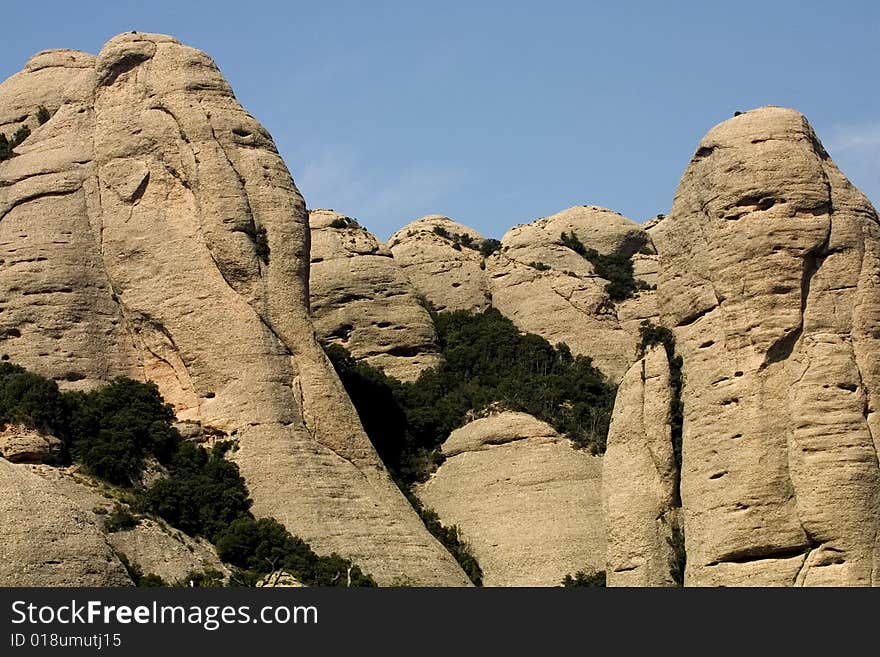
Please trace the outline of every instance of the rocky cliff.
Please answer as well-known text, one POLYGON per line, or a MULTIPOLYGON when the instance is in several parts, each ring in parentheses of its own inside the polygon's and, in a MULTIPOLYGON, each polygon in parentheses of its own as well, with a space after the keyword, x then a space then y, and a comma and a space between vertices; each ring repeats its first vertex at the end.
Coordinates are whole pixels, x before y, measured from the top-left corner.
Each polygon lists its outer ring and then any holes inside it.
POLYGON ((477 419, 454 431, 442 446, 445 461, 427 482, 416 487, 416 493, 426 505, 435 509, 444 524, 458 526, 482 567, 484 586, 558 586, 566 574, 604 569, 605 535, 600 498, 601 490, 602 458, 574 448, 549 425, 524 413, 502 412, 477 419))
POLYGON ((386 473, 318 343, 308 316, 309 225, 305 205, 266 130, 240 106, 210 57, 167 36, 131 33, 113 38, 97 56, 67 51, 40 52, 21 73, 0 84, 0 124, 9 130, 28 120, 34 131, 0 167, 0 282, 2 350, 7 357, 68 387, 90 387, 119 374, 155 381, 181 420, 193 421, 240 442, 235 458, 248 483, 258 515, 273 515, 321 552, 335 551, 352 558, 382 583, 401 577, 423 584, 463 584, 468 581, 456 563, 428 533, 386 473), (52 116, 43 126, 32 122, 41 104, 52 116))
POLYGON ((636 223, 610 210, 593 206, 577 206, 508 230, 494 251, 480 250, 486 240, 479 233, 445 217, 434 215, 415 220, 390 237, 390 244, 395 260, 399 262, 414 288, 439 311, 465 310, 478 311, 493 305, 525 332, 536 333, 553 344, 565 342, 575 354, 589 355, 603 372, 616 382, 636 359, 639 323, 657 316, 656 299, 651 287, 656 283, 657 259, 649 234, 636 223), (616 301, 608 297, 608 278, 603 278, 589 259, 562 242, 563 233, 576 239, 584 247, 604 256, 617 256, 631 261, 635 277, 643 283, 641 291, 616 301))
MULTIPOLYGON (((651 234, 660 255, 658 302, 662 323, 674 331, 676 350, 684 362, 681 504, 687 559, 685 585, 877 585, 880 482, 877 409, 880 362, 877 328, 880 310, 880 225, 874 209, 837 169, 804 117, 793 110, 769 107, 744 113, 712 129, 700 143, 678 189, 670 216, 655 226, 651 234)), ((634 478, 652 480, 651 493, 629 511, 612 503, 610 567, 615 573, 610 581, 628 582, 627 561, 614 555, 634 548, 628 536, 647 536, 643 554, 656 562, 653 571, 632 581, 662 581, 664 544, 648 516, 668 513, 668 458, 651 461, 635 458, 634 452, 608 448, 605 488, 634 478)), ((613 426, 622 426, 634 408, 663 404, 670 392, 654 383, 651 402, 646 401, 649 380, 645 374, 644 394, 629 405, 619 399, 613 426)), ((641 427, 618 440, 645 450, 660 443, 641 427)), ((643 361, 626 378, 662 367, 643 361)))
MULTIPOLYGON (((556 585, 566 573, 605 568, 610 586, 878 585, 880 537, 880 219, 871 204, 840 172, 801 113, 771 106, 743 113, 713 128, 700 143, 682 179, 669 215, 641 225, 602 207, 577 206, 511 229, 497 242, 440 214, 423 217, 395 233, 386 246, 344 215, 307 208, 267 131, 241 107, 211 58, 169 37, 132 32, 112 39, 97 56, 62 49, 39 53, 0 86, 0 133, 26 135, 0 165, 0 355, 73 390, 87 390, 121 375, 155 382, 188 436, 237 442, 231 454, 246 479, 257 516, 273 516, 320 552, 345 554, 382 584, 467 585, 469 580, 392 482, 318 341, 343 345, 355 358, 408 382, 442 361, 429 309, 482 311, 493 306, 524 331, 590 357, 618 389, 604 457, 591 456, 532 415, 508 412, 481 417, 438 439, 445 460, 415 492, 448 525, 456 525, 480 562, 487 585, 556 585)), ((0 426, 0 583, 16 585, 128 585, 137 579, 131 565, 173 581, 190 570, 224 567, 211 547, 154 519, 115 533, 104 525, 115 493, 74 467, 59 467, 60 442, 38 430, 0 426)))
POLYGON ((354 220, 329 210, 310 210, 309 215, 311 234, 310 301, 312 318, 319 340, 344 346, 354 357, 382 370, 389 376, 406 381, 416 379, 421 372, 440 363, 433 322, 390 250, 354 220))
MULTIPOLYGON (((600 276, 594 263, 562 242, 562 235, 572 236, 586 249, 592 249, 601 255, 617 255, 631 260, 636 257, 646 264, 653 261, 650 237, 634 222, 609 210, 592 206, 577 206, 527 224, 514 227, 502 237, 502 250, 487 262, 487 272, 493 304, 522 330, 540 335, 553 344, 564 342, 577 354, 589 355, 598 367, 614 381, 619 381, 628 367, 635 361, 639 322, 657 315, 654 293, 646 289, 619 301, 611 299, 607 290, 608 280, 600 276)), ((641 266, 640 271, 650 275, 650 267, 641 266)))

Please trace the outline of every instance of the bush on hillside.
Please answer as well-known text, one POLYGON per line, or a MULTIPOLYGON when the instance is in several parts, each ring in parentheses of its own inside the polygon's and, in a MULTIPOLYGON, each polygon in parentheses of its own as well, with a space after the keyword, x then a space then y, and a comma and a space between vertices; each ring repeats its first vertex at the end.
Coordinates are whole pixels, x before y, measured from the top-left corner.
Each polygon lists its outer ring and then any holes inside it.
MULTIPOLYGON (((237 465, 224 457, 232 443, 218 443, 211 451, 182 439, 172 424, 175 413, 164 401, 155 385, 121 378, 89 392, 60 392, 56 383, 8 362, 0 361, 0 422, 16 421, 60 437, 69 448, 69 455, 96 476, 116 485, 131 486, 148 455, 162 463, 169 474, 144 490, 134 491, 134 508, 140 512, 156 514, 175 527, 193 536, 202 536, 221 547, 235 565, 263 571, 266 556, 280 555, 285 568, 307 585, 318 586, 370 586, 376 583, 347 559, 337 555, 317 556, 305 542, 291 535, 283 526, 271 519, 256 520, 249 512, 252 502, 237 465)), ((139 522, 127 507, 118 505, 105 520, 105 529, 110 532, 129 530, 139 522)), ((160 577, 143 574, 120 553, 119 557, 137 585, 164 585, 160 577)), ((199 586, 216 585, 216 579, 209 573, 199 577, 199 586)), ((246 571, 240 582, 255 582, 254 572, 246 571)))
POLYGON ((573 575, 567 574, 562 581, 562 587, 606 587, 606 571, 579 571, 573 575))
POLYGON ((649 289, 648 284, 634 278, 633 265, 631 258, 620 253, 602 254, 594 249, 586 247, 579 239, 574 232, 568 233, 562 232, 560 238, 561 244, 569 248, 591 262, 597 275, 607 281, 606 291, 612 301, 622 301, 634 295, 638 290, 649 289))

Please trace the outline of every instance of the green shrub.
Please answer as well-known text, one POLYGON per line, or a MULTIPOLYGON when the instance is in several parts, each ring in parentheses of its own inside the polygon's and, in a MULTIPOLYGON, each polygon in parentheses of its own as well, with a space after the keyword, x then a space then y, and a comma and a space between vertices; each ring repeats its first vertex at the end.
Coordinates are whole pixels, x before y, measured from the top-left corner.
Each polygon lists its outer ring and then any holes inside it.
POLYGON ((617 253, 605 255, 600 253, 594 249, 586 247, 578 238, 574 232, 570 233, 562 232, 560 238, 561 244, 571 249, 589 261, 593 265, 596 275, 608 281, 606 285, 606 292, 612 301, 622 301, 634 295, 636 291, 650 288, 647 284, 634 278, 632 261, 630 257, 617 253))
POLYGON ((539 271, 547 271, 551 269, 551 267, 542 262, 537 262, 533 261, 526 264, 530 267, 539 271))
POLYGON ((606 587, 606 575, 605 571, 579 571, 573 575, 567 574, 562 581, 562 587, 606 587))
POLYGON ((649 347, 662 344, 667 354, 670 359, 674 356, 675 340, 673 332, 667 327, 656 325, 649 320, 644 320, 640 323, 639 330, 640 340, 637 349, 637 357, 641 358, 646 352, 649 347))
POLYGON ((10 144, 13 149, 25 141, 29 137, 31 133, 30 128, 26 124, 22 124, 16 131, 13 135, 12 139, 10 140, 10 144))
POLYGON ((145 511, 157 514, 173 526, 192 536, 203 536, 212 542, 216 542, 217 536, 232 522, 249 511, 251 504, 244 481, 239 472, 237 465, 224 459, 224 448, 216 448, 210 452, 189 442, 182 442, 169 464, 170 475, 159 480, 141 494, 140 503, 145 511))
POLYGON ((162 462, 167 462, 181 437, 171 424, 175 418, 172 408, 163 401, 154 383, 143 383, 120 377, 105 386, 86 393, 63 393, 67 414, 66 426, 59 429, 60 436, 66 441, 73 459, 84 465, 89 472, 115 485, 130 486, 140 473, 145 456, 153 454, 162 462))
POLYGON ((163 587, 167 586, 163 579, 158 575, 151 573, 141 577, 137 582, 137 587, 163 587))
POLYGON ((4 133, 0 133, 0 162, 9 159, 12 155, 12 147, 8 139, 4 133))
POLYGON ((247 580, 252 581, 263 575, 279 570, 288 571, 307 586, 375 586, 375 582, 349 561, 336 554, 328 556, 317 556, 305 541, 290 534, 280 523, 270 518, 255 519, 251 516, 241 516, 217 535, 216 546, 221 559, 238 567, 247 573, 247 580))
POLYGON ((455 428, 462 425, 469 410, 481 410, 494 402, 501 402, 509 409, 529 413, 549 423, 580 446, 589 448, 595 453, 603 453, 615 391, 587 356, 574 357, 566 344, 554 346, 535 334, 523 334, 495 308, 479 313, 462 311, 433 314, 443 361, 438 367, 424 371, 416 382, 403 383, 390 378, 365 364, 355 362, 341 346, 328 347, 328 353, 359 414, 366 429, 389 470, 406 485, 425 479, 438 461, 436 450, 455 428))
POLYGON ((50 113, 45 106, 41 105, 38 109, 35 115, 37 122, 42 125, 49 121, 51 117, 50 113))
MULTIPOLYGON (((48 380, 11 363, 0 360, 0 422, 22 422, 60 437, 69 447, 69 454, 96 476, 121 486, 129 486, 140 472, 145 456, 153 456, 164 465, 169 474, 136 494, 134 504, 137 511, 156 514, 181 531, 194 536, 202 536, 216 544, 222 538, 223 549, 235 557, 235 565, 262 563, 265 556, 282 550, 285 567, 309 586, 375 585, 372 579, 348 560, 335 554, 325 557, 316 555, 306 543, 295 537, 274 520, 255 520, 249 510, 252 502, 237 465, 225 459, 225 452, 235 445, 231 442, 218 443, 211 451, 183 440, 172 424, 175 418, 172 408, 164 402, 155 385, 121 378, 93 391, 60 393, 54 381, 48 380), (251 538, 235 552, 230 541, 243 538, 230 532, 232 527, 251 538)), ((139 520, 125 507, 118 504, 104 522, 108 532, 127 530, 137 525, 139 520)), ((134 582, 161 586, 156 575, 144 575, 121 552, 118 556, 134 582)), ((209 570, 199 575, 200 586, 215 585, 216 577, 209 570)))
POLYGON ((490 238, 491 239, 485 239, 480 246, 480 252, 483 257, 488 257, 501 249, 501 243, 499 240, 490 238))
POLYGON ((684 585, 684 579, 686 564, 686 555, 684 533, 679 520, 679 522, 674 523, 671 537, 667 537, 667 542, 672 549, 672 553, 669 564, 670 574, 675 584, 680 587, 684 585))
POLYGON ((451 236, 448 230, 441 226, 434 226, 432 232, 437 235, 445 239, 451 239, 451 236))
POLYGON ((19 366, 6 361, 0 361, 0 422, 23 424, 47 433, 58 434, 60 429, 67 423, 68 411, 67 405, 55 382, 30 372, 19 366))
POLYGON ((104 520, 104 530, 110 533, 129 530, 137 526, 141 522, 138 518, 132 514, 128 508, 121 505, 117 504, 112 512, 104 520))
POLYGON ((256 230, 254 239, 256 256, 266 264, 269 264, 270 248, 268 242, 266 227, 261 227, 256 230))
POLYGON ((672 392, 670 415, 671 432, 675 462, 680 472, 682 462, 683 422, 683 412, 684 408, 682 396, 683 384, 683 362, 682 357, 675 354, 675 340, 674 333, 666 327, 655 325, 649 320, 643 320, 639 326, 640 340, 637 350, 637 356, 641 358, 650 346, 662 344, 667 355, 670 371, 670 381, 672 392))
POLYGON ((226 586, 226 578, 223 573, 215 569, 209 568, 203 571, 190 571, 182 578, 173 582, 170 586, 178 588, 216 588, 226 586))

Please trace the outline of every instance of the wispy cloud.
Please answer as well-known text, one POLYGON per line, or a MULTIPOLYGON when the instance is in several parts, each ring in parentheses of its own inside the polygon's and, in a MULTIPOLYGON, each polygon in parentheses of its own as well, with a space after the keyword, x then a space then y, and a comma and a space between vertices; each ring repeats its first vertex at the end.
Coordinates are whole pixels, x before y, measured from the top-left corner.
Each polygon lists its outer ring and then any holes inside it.
POLYGON ((832 126, 823 140, 827 150, 845 175, 877 206, 880 201, 880 120, 864 123, 832 126))
POLYGON ((380 170, 353 151, 338 148, 324 150, 294 173, 296 182, 309 207, 329 208, 356 217, 369 229, 383 239, 408 222, 424 214, 444 211, 437 204, 461 188, 467 180, 466 171, 418 162, 403 170, 380 170))
POLYGON ((880 121, 875 123, 852 126, 837 126, 832 129, 827 145, 828 149, 838 152, 844 152, 856 150, 874 149, 880 151, 880 121))

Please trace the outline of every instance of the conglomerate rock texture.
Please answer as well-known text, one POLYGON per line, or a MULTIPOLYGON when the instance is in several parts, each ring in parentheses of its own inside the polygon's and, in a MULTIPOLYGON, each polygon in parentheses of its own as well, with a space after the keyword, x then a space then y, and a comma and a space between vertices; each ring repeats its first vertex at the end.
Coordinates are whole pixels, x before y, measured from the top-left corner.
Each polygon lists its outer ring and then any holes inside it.
POLYGON ((493 304, 484 272, 484 259, 479 250, 484 238, 474 230, 441 215, 429 215, 411 222, 391 236, 389 243, 393 255, 414 287, 438 312, 459 310, 482 311, 493 304), (462 235, 471 240, 471 247, 464 246, 455 238, 462 235))
POLYGON ((564 342, 577 354, 589 355, 604 374, 617 382, 635 360, 640 321, 655 318, 657 313, 654 292, 646 290, 620 302, 612 303, 606 290, 607 281, 596 274, 593 263, 562 243, 561 234, 573 235, 586 247, 605 255, 614 254, 639 258, 639 266, 633 268, 651 282, 654 256, 638 252, 650 249, 650 237, 634 222, 609 210, 592 206, 576 206, 534 222, 514 227, 502 237, 502 250, 487 260, 486 268, 493 305, 524 331, 538 334, 553 344, 564 342))
POLYGON ((3 521, 0 537, 0 586, 76 586, 131 586, 132 581, 90 512, 78 505, 49 482, 33 472, 28 465, 11 463, 0 457, 0 517, 3 521))
POLYGON ((678 473, 674 455, 671 430, 672 390, 667 354, 662 346, 654 346, 629 369, 619 385, 603 463, 602 492, 604 512, 608 533, 606 578, 608 586, 671 586, 675 584, 672 574, 674 532, 677 520, 678 473))
POLYGON ((487 586, 558 586, 567 574, 604 569, 605 535, 601 504, 602 458, 571 447, 570 442, 545 423, 525 413, 504 412, 475 420, 454 431, 441 447, 446 460, 426 483, 417 486, 416 493, 423 502, 437 512, 444 525, 460 527, 463 539, 469 543, 483 571, 483 583, 487 586))
POLYGON ((485 238, 471 229, 439 215, 431 215, 412 222, 390 237, 392 253, 415 289, 439 311, 460 310, 480 311, 493 305, 523 331, 537 334, 554 344, 564 341, 574 353, 589 356, 605 375, 617 382, 635 360, 640 322, 657 317, 655 292, 645 289, 631 297, 613 304, 606 290, 607 280, 597 275, 591 262, 561 242, 562 233, 573 235, 585 246, 605 255, 619 254, 632 259, 635 277, 650 286, 655 284, 658 264, 649 234, 634 222, 612 211, 594 206, 577 206, 511 229, 501 238, 501 248, 487 257, 478 250, 485 238), (457 238, 463 234, 471 239, 467 245, 457 238))
POLYGON ((308 316, 309 225, 304 203, 266 130, 238 104, 227 82, 207 55, 160 34, 126 33, 109 41, 97 57, 58 50, 37 55, 22 73, 0 85, 0 115, 7 126, 44 104, 53 114, 0 167, 0 325, 3 352, 10 359, 67 387, 91 387, 120 374, 154 381, 180 417, 237 439, 241 447, 234 455, 253 495, 256 515, 274 516, 324 554, 334 551, 351 557, 381 583, 403 577, 420 584, 467 584, 467 578, 449 554, 433 539, 387 475, 316 338, 308 316))
MULTIPOLYGON (((880 469, 878 465, 880 370, 880 226, 875 210, 834 165, 804 117, 791 109, 767 107, 744 113, 713 128, 700 143, 678 189, 670 216, 653 227, 650 235, 660 255, 658 297, 662 323, 674 330, 677 353, 683 357, 684 415, 681 499, 687 557, 685 585, 878 585, 880 521, 880 469)), ((628 518, 612 518, 611 532, 622 531, 647 510, 639 505, 628 518)), ((657 464, 638 465, 630 458, 632 476, 651 477, 657 464)), ((627 469, 620 455, 607 454, 606 468, 627 469)))
POLYGON ((339 344, 347 349, 354 357, 382 370, 388 375, 404 381, 415 380, 423 370, 440 364, 435 330, 429 313, 417 298, 415 292, 388 248, 353 220, 330 210, 315 209, 309 212, 311 236, 310 298, 311 314, 318 337, 323 341, 339 344))

